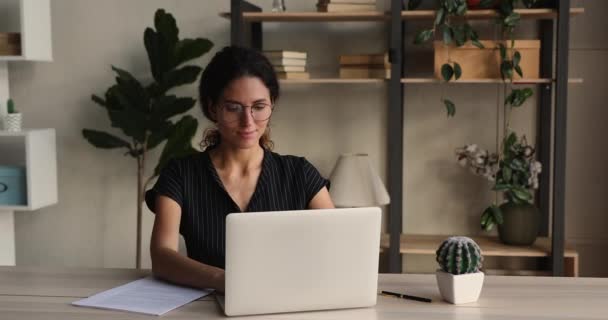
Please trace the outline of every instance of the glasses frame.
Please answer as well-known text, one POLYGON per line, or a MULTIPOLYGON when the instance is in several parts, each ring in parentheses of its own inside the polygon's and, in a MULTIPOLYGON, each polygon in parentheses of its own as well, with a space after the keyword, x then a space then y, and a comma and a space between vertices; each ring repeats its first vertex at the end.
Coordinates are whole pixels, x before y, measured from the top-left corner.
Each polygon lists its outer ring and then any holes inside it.
POLYGON ((241 116, 246 108, 249 108, 252 119, 256 122, 261 122, 269 120, 272 116, 274 109, 275 105, 273 104, 261 103, 255 103, 251 105, 246 105, 236 102, 223 102, 219 104, 219 105, 222 110, 224 110, 226 104, 229 104, 236 105, 240 106, 241 110, 239 113, 239 118, 234 120, 229 121, 223 120, 223 122, 228 123, 234 123, 239 121, 241 116), (255 119, 253 112, 253 106, 254 106, 258 104, 263 104, 270 107, 270 114, 267 119, 259 120, 255 119))

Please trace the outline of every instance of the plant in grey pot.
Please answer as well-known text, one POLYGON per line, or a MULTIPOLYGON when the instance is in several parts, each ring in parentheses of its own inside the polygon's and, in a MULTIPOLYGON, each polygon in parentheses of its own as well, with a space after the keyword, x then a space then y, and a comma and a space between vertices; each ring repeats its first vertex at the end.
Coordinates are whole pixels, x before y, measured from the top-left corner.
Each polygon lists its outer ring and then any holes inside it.
POLYGON ((527 143, 525 136, 518 138, 515 132, 510 132, 503 140, 501 154, 490 153, 486 150, 481 149, 476 145, 468 145, 456 151, 459 163, 464 166, 468 166, 473 173, 484 177, 494 182, 492 190, 503 193, 503 202, 499 205, 495 203, 487 207, 481 215, 481 228, 489 232, 497 224, 499 237, 503 243, 511 245, 532 245, 537 237, 540 219, 540 212, 533 202, 532 190, 538 188, 539 182, 538 177, 541 171, 541 165, 534 157, 535 149, 527 143))
POLYGON ((196 132, 198 125, 197 119, 189 115, 184 115, 178 120, 174 118, 190 110, 197 101, 190 97, 179 97, 170 92, 173 88, 194 83, 203 69, 195 65, 185 65, 185 63, 202 56, 212 48, 213 43, 205 38, 188 39, 180 39, 176 21, 171 14, 160 8, 155 14, 154 21, 155 29, 149 27, 144 30, 143 39, 151 69, 152 81, 146 84, 142 83, 127 71, 111 66, 116 75, 115 83, 107 89, 103 98, 94 94, 91 99, 107 112, 112 127, 120 130, 126 138, 101 131, 86 129, 81 130, 84 138, 95 147, 106 149, 126 149, 123 155, 135 158, 137 165, 137 218, 136 267, 141 268, 141 238, 143 197, 147 185, 156 177, 171 158, 184 156, 197 151, 192 146, 192 139, 196 132), (145 178, 145 170, 150 158, 149 152, 166 141, 152 176, 145 178))
POLYGON ((11 132, 17 132, 21 131, 22 127, 22 114, 16 110, 14 102, 11 98, 7 102, 7 114, 4 116, 3 121, 4 130, 11 132))
POLYGON ((459 237, 450 237, 443 241, 436 252, 436 260, 441 268, 436 271, 436 279, 440 293, 444 300, 454 304, 468 303, 477 301, 480 295, 484 279, 484 273, 481 271, 483 260, 482 252, 478 245, 471 239, 467 237, 457 236, 459 237))

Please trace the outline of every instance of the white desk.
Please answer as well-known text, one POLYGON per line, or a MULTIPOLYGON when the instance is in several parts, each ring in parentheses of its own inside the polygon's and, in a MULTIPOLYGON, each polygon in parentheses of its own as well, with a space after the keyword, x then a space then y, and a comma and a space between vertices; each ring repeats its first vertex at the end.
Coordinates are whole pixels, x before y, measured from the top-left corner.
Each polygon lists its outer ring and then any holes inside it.
MULTIPOLYGON (((271 315, 248 317, 244 319, 327 319, 338 320, 393 319, 397 320, 422 319, 608 319, 608 279, 588 278, 503 277, 487 276, 479 302, 463 305, 452 305, 441 301, 433 275, 397 275, 380 275, 380 289, 396 291, 433 298, 433 303, 418 302, 383 296, 379 296, 377 306, 373 308, 271 315)), ((0 319, 43 319, 47 320, 60 319, 154 319, 158 317, 121 312, 74 307, 69 304, 73 301, 145 276, 149 271, 117 269, 71 269, 0 267, 0 319)), ((226 319, 212 297, 206 297, 165 314, 161 319, 226 319)))

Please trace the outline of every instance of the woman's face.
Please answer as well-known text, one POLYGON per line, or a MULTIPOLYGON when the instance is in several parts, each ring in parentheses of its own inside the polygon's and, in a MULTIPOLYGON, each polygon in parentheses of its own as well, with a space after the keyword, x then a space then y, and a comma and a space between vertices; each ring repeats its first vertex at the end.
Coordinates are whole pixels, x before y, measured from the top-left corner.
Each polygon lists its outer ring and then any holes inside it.
POLYGON ((214 113, 221 138, 222 143, 234 148, 246 149, 258 146, 259 142, 267 127, 272 110, 272 105, 269 90, 259 78, 250 76, 244 76, 234 80, 226 87, 220 100, 214 109, 214 113))

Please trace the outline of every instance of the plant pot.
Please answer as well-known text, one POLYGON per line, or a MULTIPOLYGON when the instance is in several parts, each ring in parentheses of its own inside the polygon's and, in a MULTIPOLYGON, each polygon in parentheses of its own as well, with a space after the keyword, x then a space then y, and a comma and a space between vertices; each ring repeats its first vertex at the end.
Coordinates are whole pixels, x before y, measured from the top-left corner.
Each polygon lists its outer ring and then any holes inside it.
POLYGON ((21 113, 11 113, 4 116, 3 115, 3 119, 4 125, 3 123, 4 130, 12 132, 16 132, 21 131, 22 125, 22 117, 21 113))
POLYGON ((503 223, 498 225, 498 234, 501 241, 506 244, 511 245, 515 245, 528 246, 533 244, 538 236, 540 219, 540 211, 533 204, 516 204, 509 202, 501 205, 500 207, 503 217, 503 223))
POLYGON ((440 293, 444 300, 453 304, 460 304, 474 302, 478 300, 482 289, 484 278, 485 276, 483 272, 479 272, 466 274, 457 275, 449 274, 440 269, 436 271, 436 278, 440 293))

